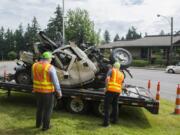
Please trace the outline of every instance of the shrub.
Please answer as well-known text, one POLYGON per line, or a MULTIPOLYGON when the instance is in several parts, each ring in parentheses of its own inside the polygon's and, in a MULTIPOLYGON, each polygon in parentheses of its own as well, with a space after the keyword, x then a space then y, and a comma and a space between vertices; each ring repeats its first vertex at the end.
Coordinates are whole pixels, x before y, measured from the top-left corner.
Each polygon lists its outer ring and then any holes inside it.
POLYGON ((143 67, 148 65, 150 63, 146 60, 133 60, 132 65, 132 66, 143 67))
POLYGON ((8 59, 11 60, 16 59, 17 55, 17 53, 13 51, 10 51, 7 56, 8 56, 8 59))
POLYGON ((164 59, 156 59, 154 63, 156 65, 166 65, 166 60, 164 59))

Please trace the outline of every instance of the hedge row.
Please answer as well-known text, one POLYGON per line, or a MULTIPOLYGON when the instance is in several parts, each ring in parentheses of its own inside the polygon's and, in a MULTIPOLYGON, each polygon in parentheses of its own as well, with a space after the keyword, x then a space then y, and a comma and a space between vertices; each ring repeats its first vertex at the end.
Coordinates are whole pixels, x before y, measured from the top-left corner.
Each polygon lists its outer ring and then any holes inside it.
POLYGON ((139 67, 143 67, 149 65, 149 62, 146 60, 133 60, 132 65, 133 66, 139 67))

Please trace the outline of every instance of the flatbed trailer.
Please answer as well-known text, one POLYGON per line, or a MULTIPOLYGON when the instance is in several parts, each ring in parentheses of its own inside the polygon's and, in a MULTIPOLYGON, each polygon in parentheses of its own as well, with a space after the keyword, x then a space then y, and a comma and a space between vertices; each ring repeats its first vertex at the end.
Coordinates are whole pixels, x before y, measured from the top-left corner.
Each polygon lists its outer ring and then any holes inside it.
MULTIPOLYGON (((104 111, 103 110, 104 92, 104 88, 96 89, 88 88, 90 89, 77 88, 79 89, 62 88, 62 90, 63 98, 56 103, 61 104, 65 104, 67 108, 70 112, 77 113, 82 113, 86 111, 89 107, 90 104, 93 108, 93 109, 97 115, 103 115, 104 111)), ((125 85, 124 89, 122 93, 119 97, 119 101, 118 102, 120 106, 124 105, 138 107, 143 107, 153 114, 158 114, 159 108, 159 102, 155 100, 150 91, 142 87, 140 87, 129 85, 125 85)), ((7 91, 9 97, 11 93, 11 91, 23 92, 28 93, 32 93, 32 85, 25 85, 8 82, 0 82, 0 89, 3 90, 7 91)))

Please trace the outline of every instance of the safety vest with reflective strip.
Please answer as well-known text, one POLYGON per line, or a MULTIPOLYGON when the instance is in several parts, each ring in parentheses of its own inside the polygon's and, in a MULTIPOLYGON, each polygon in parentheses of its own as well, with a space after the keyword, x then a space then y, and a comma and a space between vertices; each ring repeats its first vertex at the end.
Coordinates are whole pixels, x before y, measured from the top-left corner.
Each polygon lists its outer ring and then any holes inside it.
POLYGON ((55 91, 55 89, 49 73, 49 70, 51 66, 52 65, 46 62, 38 62, 34 64, 33 64, 32 68, 33 78, 33 92, 46 93, 51 93, 55 91))
POLYGON ((111 76, 108 81, 108 84, 107 91, 119 93, 123 92, 122 91, 122 83, 124 79, 124 74, 117 69, 116 68, 112 68, 112 72, 111 76))

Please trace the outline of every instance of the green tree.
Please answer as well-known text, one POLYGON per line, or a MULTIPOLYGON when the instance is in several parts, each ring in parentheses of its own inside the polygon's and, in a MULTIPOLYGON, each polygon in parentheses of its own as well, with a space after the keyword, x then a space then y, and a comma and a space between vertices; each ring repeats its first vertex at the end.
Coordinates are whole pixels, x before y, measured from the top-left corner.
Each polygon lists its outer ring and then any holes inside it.
POLYGON ((8 27, 6 34, 5 32, 5 50, 4 50, 6 55, 5 55, 7 58, 7 53, 10 51, 14 50, 14 36, 12 30, 11 31, 8 27))
POLYGON ((133 27, 129 28, 128 33, 126 35, 126 40, 132 40, 136 39, 141 38, 141 32, 139 35, 136 31, 136 28, 132 26, 133 27))
POLYGON ((4 35, 5 37, 4 28, 5 27, 1 27, 0 32, 0 56, 1 60, 5 59, 3 58, 5 54, 4 52, 5 48, 5 42, 4 35))
POLYGON ((9 51, 11 52, 8 52, 7 56, 9 60, 12 60, 16 59, 17 55, 18 54, 14 51, 9 51))
POLYGON ((123 41, 125 40, 124 36, 120 39, 123 41))
POLYGON ((160 35, 165 35, 165 34, 164 30, 161 30, 159 34, 160 35))
POLYGON ((119 35, 117 33, 114 38, 114 42, 121 40, 120 39, 119 35))
MULTIPOLYGON (((32 21, 31 26, 29 23, 27 26, 26 31, 24 36, 25 40, 25 45, 30 45, 31 50, 32 48, 33 43, 39 41, 38 36, 37 37, 39 30, 40 32, 40 27, 36 18, 35 16, 32 21)), ((26 47, 27 49, 27 46, 26 47)))
POLYGON ((54 39, 55 39, 57 32, 61 32, 62 35, 63 31, 62 33, 63 23, 63 15, 61 7, 58 5, 55 12, 54 11, 55 17, 53 17, 55 18, 51 17, 47 26, 47 29, 45 30, 49 38, 54 39))
POLYGON ((14 38, 14 47, 16 48, 16 52, 19 52, 21 50, 25 50, 25 46, 26 48, 25 44, 23 32, 23 27, 21 23, 16 31, 15 29, 14 38))
POLYGON ((94 23, 90 20, 88 12, 86 10, 82 10, 78 8, 79 9, 73 10, 69 10, 67 14, 66 32, 66 35, 67 41, 75 41, 75 43, 79 45, 83 43, 87 43, 94 44, 98 42, 99 40, 98 32, 97 34, 94 30, 94 23))
POLYGON ((105 30, 104 35, 104 39, 105 43, 109 43, 110 41, 110 35, 108 30, 105 30))

